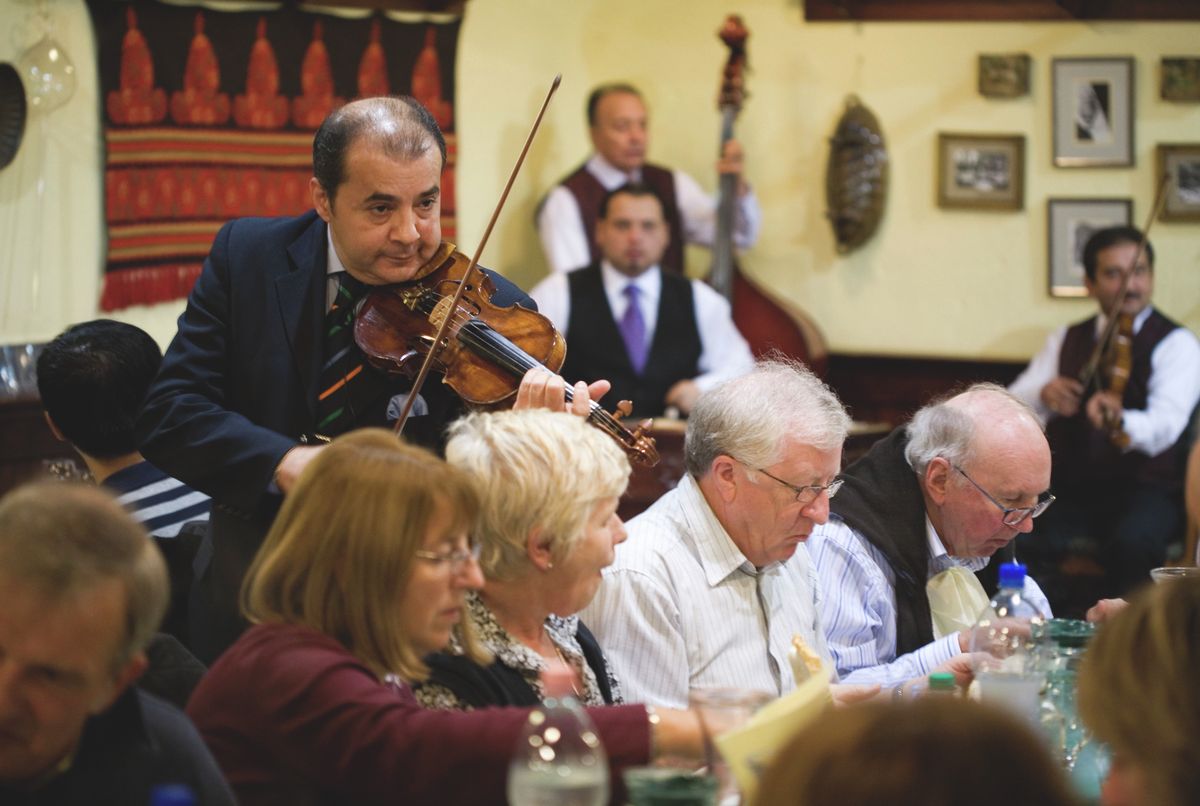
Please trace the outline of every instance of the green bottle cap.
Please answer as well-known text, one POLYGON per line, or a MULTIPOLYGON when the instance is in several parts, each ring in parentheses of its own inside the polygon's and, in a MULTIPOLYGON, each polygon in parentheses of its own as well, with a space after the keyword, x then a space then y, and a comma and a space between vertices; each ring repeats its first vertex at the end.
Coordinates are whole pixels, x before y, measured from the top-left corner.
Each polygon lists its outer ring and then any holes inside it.
POLYGON ((954 675, 949 672, 934 672, 929 675, 928 681, 930 690, 941 691, 947 691, 954 690, 956 685, 954 675))

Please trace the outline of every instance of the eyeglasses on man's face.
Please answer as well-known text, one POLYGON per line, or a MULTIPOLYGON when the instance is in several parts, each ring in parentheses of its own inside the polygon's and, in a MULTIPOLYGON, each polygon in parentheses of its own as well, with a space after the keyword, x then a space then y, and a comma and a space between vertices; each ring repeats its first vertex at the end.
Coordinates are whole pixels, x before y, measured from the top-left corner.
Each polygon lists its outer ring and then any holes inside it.
POLYGON ((961 468, 956 464, 951 463, 952 467, 959 473, 986 498, 1002 511, 1002 521, 1005 526, 1012 527, 1017 527, 1027 518, 1036 519, 1055 501, 1055 496, 1048 492, 1041 493, 1036 503, 1029 507, 1006 507, 976 482, 961 468))
POLYGON ((787 488, 795 494, 795 502, 803 506, 807 506, 813 503, 824 491, 831 500, 844 483, 844 479, 836 478, 826 485, 795 485, 780 478, 761 468, 756 468, 743 462, 741 463, 747 467, 764 475, 787 488))
POLYGON ((443 552, 437 552, 421 549, 415 551, 414 555, 418 558, 440 567, 448 567, 452 574, 460 574, 470 561, 479 562, 481 550, 481 545, 477 543, 467 548, 458 548, 443 552))

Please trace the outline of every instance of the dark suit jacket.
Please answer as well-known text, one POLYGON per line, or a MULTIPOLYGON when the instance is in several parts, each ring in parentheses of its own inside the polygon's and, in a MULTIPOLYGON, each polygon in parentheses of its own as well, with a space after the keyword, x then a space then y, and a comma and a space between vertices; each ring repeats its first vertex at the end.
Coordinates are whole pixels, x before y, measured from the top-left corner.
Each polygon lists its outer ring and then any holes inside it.
MULTIPOLYGON (((239 218, 221 227, 139 416, 136 429, 142 454, 158 468, 213 497, 210 540, 201 546, 196 562, 197 588, 190 603, 190 649, 209 664, 243 627, 236 607, 241 581, 282 499, 273 485, 274 470, 285 453, 298 444, 301 435, 314 433, 326 302, 327 226, 313 211, 294 218, 239 218)), ((405 429, 406 439, 440 447, 444 426, 461 413, 461 403, 438 378, 431 378, 422 389, 430 414, 414 418, 405 429)), ((535 306, 532 300, 506 279, 489 272, 496 286, 494 304, 535 306)), ((409 389, 410 381, 399 377, 383 381, 389 395, 409 389)), ((358 421, 354 426, 385 425, 380 406, 377 421, 358 421)))
MULTIPOLYGON (((270 491, 275 466, 302 434, 314 432, 326 294, 327 242, 326 224, 312 211, 296 218, 240 219, 227 223, 218 233, 145 404, 137 425, 141 453, 165 472, 212 496, 216 503, 250 514, 270 513, 274 497, 270 491)), ((434 419, 451 419, 458 413, 437 396, 453 397, 435 377, 423 389, 434 419)), ((491 272, 498 290, 492 302, 502 306, 518 303, 533 309, 535 304, 514 285, 491 272)))

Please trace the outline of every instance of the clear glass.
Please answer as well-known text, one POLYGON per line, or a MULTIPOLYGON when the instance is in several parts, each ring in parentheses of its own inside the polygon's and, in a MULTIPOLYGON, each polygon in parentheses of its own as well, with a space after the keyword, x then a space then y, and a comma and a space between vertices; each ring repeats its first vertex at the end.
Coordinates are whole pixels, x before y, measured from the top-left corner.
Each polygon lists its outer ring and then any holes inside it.
POLYGON ((1161 567, 1150 570, 1150 576, 1155 583, 1161 583, 1176 579, 1196 577, 1200 577, 1200 567, 1190 566, 1180 566, 1176 567, 1161 567))
POLYGON ((774 699, 773 695, 761 691, 732 688, 695 688, 689 692, 689 704, 699 715, 705 735, 706 754, 710 773, 717 777, 718 787, 716 803, 723 805, 740 803, 740 792, 734 776, 712 742, 711 738, 744 725, 759 708, 774 699))
POLYGON ((509 803, 524 806, 603 806, 609 802, 609 772, 605 751, 589 717, 572 696, 549 698, 542 705, 530 711, 510 765, 506 791, 509 803))

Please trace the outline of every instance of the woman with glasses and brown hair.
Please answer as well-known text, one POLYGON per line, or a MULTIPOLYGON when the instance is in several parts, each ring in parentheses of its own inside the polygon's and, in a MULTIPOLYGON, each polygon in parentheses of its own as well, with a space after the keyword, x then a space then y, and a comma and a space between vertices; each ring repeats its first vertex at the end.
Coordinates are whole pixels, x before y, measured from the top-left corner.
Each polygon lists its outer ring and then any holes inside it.
MULTIPOLYGON (((253 625, 212 667, 190 700, 188 710, 242 803, 503 803, 506 770, 527 712, 519 709, 499 709, 466 714, 429 711, 420 707, 409 688, 429 673, 421 658, 442 648, 458 624, 463 651, 484 661, 462 612, 466 593, 483 583, 468 537, 479 509, 469 477, 425 450, 403 444, 385 430, 363 430, 339 438, 313 460, 287 498, 249 572, 243 588, 243 608, 253 625)), ((699 729, 692 715, 680 713, 649 714, 641 705, 595 710, 592 715, 616 773, 623 765, 647 763, 652 746, 663 752, 699 755, 699 729)))
POLYGON ((544 698, 539 675, 547 665, 561 659, 575 669, 577 696, 588 706, 622 703, 620 688, 596 640, 575 614, 590 602, 600 584, 602 570, 613 562, 616 546, 625 540, 625 527, 615 512, 630 475, 629 462, 613 440, 574 415, 542 409, 473 414, 451 425, 446 449, 447 461, 470 476, 482 502, 476 537, 485 581, 481 589, 466 593, 469 620, 459 627, 447 651, 428 659, 434 673, 415 693, 427 707, 468 709, 491 705, 535 705, 544 698), (470 626, 476 629, 496 662, 483 666, 469 650, 470 626))

